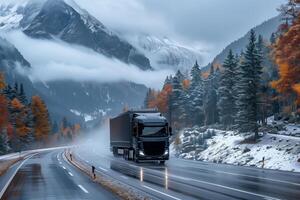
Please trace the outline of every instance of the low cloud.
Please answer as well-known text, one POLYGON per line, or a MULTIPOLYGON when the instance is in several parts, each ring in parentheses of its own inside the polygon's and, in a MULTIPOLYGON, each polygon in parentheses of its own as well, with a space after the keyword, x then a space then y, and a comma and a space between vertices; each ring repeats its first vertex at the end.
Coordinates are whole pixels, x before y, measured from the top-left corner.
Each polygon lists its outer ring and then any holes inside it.
POLYGON ((206 55, 207 59, 211 59, 227 45, 247 33, 250 29, 268 19, 279 14, 275 9, 286 0, 228 0, 224 1, 216 0, 190 0, 186 1, 180 0, 165 1, 159 0, 120 0, 116 1, 108 0, 74 0, 79 6, 85 9, 107 26, 118 32, 125 36, 143 33, 162 37, 166 36, 177 41, 184 46, 188 46, 200 51, 209 51, 209 54, 206 55))
POLYGON ((150 87, 160 88, 166 76, 174 72, 168 70, 150 71, 144 71, 135 66, 124 63, 118 60, 109 58, 97 53, 94 51, 80 46, 72 45, 59 41, 40 40, 29 38, 21 32, 12 32, 5 35, 6 39, 16 46, 16 47, 21 53, 31 64, 32 68, 30 76, 33 81, 44 81, 44 82, 60 80, 71 80, 83 82, 86 81, 93 81, 103 83, 111 82, 128 81, 146 85, 150 87))

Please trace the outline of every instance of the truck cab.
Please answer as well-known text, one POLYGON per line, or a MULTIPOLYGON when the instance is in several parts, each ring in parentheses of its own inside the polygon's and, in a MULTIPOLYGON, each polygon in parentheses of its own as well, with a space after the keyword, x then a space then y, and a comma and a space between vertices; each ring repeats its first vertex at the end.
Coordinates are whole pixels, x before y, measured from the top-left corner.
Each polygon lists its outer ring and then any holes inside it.
POLYGON ((110 119, 110 139, 111 149, 115 157, 116 156, 121 155, 127 160, 133 160, 137 162, 144 161, 157 161, 163 163, 169 159, 169 139, 172 133, 172 131, 166 118, 160 113, 156 110, 132 110, 121 114, 114 118, 110 119))
POLYGON ((135 150, 135 155, 136 161, 145 160, 150 160, 163 161, 169 159, 169 141, 170 131, 168 123, 165 117, 162 116, 158 113, 144 113, 142 114, 135 114, 133 124, 134 122, 133 131, 134 129, 133 147, 136 151, 135 150))

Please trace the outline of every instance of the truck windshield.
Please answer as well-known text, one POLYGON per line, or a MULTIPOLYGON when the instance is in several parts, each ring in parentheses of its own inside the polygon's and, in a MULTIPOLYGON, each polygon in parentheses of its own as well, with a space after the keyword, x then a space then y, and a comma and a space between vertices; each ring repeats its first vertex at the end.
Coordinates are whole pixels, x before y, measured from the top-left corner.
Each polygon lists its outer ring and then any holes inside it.
POLYGON ((141 136, 150 137, 156 137, 160 136, 162 137, 167 135, 166 128, 164 127, 148 126, 144 126, 146 127, 143 127, 142 131, 141 136))

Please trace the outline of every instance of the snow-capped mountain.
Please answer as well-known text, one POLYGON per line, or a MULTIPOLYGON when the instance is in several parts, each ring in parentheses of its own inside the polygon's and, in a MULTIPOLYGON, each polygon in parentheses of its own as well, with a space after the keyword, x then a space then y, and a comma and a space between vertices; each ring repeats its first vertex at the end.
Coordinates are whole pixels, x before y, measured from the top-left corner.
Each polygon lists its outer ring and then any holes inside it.
MULTIPOLYGON (((130 44, 108 29, 100 22, 84 10, 81 10, 72 0, 12 0, 8 1, 4 0, 0 0, 0 32, 5 36, 12 30, 16 30, 21 31, 32 38, 36 38, 54 41, 61 40, 68 43, 87 47, 100 54, 110 57, 116 58, 126 63, 135 64, 142 69, 151 69, 149 60, 135 48, 130 44)), ((82 122, 88 120, 94 120, 98 121, 104 116, 114 115, 120 112, 125 106, 132 107, 137 107, 141 105, 147 90, 146 86, 129 82, 113 83, 102 83, 91 81, 85 81, 59 80, 51 81, 31 82, 29 78, 31 64, 22 55, 22 53, 6 40, 0 40, 0 71, 5 71, 5 76, 8 84, 13 84, 16 82, 23 83, 26 91, 28 91, 28 96, 35 95, 40 95, 45 101, 49 109, 52 120, 59 121, 64 117, 74 122, 82 122), (16 66, 21 66, 21 70, 16 66), (20 75, 19 71, 24 71, 20 75)))
POLYGON ((194 64, 196 60, 200 63, 203 61, 203 56, 201 52, 194 49, 185 47, 170 39, 165 37, 161 38, 155 36, 145 35, 140 35, 131 39, 131 43, 135 46, 147 56, 151 61, 151 65, 156 69, 166 68, 175 69, 175 70, 179 69, 184 71, 190 69, 194 64))
POLYGON ((126 41, 122 39, 112 31, 108 29, 98 20, 92 16, 86 11, 80 8, 71 0, 29 0, 13 1, 10 3, 2 0, 0 3, 0 30, 20 29, 30 37, 44 39, 58 39, 73 44, 81 45, 89 48, 108 57, 114 57, 126 63, 134 64, 143 69, 151 69, 150 62, 148 58, 147 58, 134 47, 126 41))

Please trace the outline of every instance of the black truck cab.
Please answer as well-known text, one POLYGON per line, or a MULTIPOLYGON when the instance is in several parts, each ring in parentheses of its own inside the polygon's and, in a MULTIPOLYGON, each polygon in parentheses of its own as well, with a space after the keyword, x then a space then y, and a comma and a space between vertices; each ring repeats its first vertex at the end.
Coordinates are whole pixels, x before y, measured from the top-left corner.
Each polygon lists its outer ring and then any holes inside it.
POLYGON ((134 110, 128 111, 122 114, 117 117, 110 120, 110 126, 111 148, 115 156, 119 155, 123 155, 124 158, 130 160, 135 160, 136 162, 143 161, 159 161, 164 164, 164 161, 169 159, 169 140, 171 133, 171 129, 165 117, 164 117, 158 112, 154 110, 134 110))

